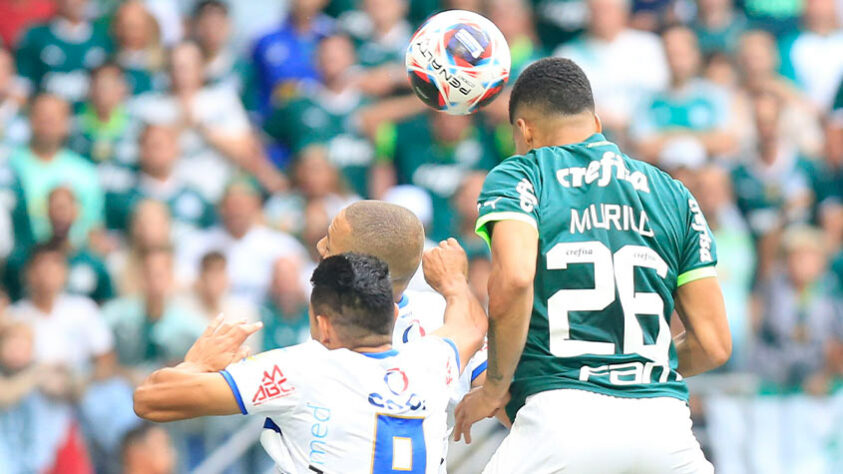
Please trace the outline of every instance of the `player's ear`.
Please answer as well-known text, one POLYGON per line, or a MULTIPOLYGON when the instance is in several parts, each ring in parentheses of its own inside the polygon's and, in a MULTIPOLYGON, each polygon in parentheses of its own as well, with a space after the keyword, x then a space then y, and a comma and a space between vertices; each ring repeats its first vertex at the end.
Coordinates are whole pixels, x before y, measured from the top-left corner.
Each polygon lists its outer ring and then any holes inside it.
POLYGON ((597 132, 595 133, 602 133, 602 122, 597 114, 595 113, 594 115, 594 119, 597 132))
POLYGON ((331 328, 331 323, 329 318, 325 316, 316 314, 314 318, 314 324, 312 330, 316 334, 312 334, 312 337, 327 347, 328 347, 331 342, 330 334, 332 333, 331 328))
POLYGON ((399 313, 399 309, 398 304, 394 304, 394 319, 397 320, 399 313))

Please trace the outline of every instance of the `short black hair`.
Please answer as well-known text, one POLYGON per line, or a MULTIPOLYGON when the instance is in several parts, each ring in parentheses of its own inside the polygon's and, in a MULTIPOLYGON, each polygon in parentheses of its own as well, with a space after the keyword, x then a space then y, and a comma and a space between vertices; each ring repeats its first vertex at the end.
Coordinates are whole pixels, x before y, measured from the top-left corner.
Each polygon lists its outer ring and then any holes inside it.
POLYGON ((391 336, 394 323, 394 305, 393 292, 387 264, 376 257, 353 253, 345 253, 324 259, 313 272, 311 279, 313 287, 310 300, 314 313, 330 317, 333 324, 341 329, 349 342, 374 335, 381 336, 391 336))
POLYGON ((28 252, 27 263, 27 268, 31 267, 44 256, 52 254, 64 255, 64 252, 59 242, 49 240, 44 242, 33 245, 28 252))
POLYGON ((192 14, 193 18, 197 18, 201 15, 205 14, 207 11, 211 11, 216 10, 222 13, 226 16, 228 16, 229 10, 228 5, 224 2, 220 0, 201 0, 195 6, 192 14))
POLYGON ((218 264, 226 265, 227 261, 225 255, 219 251, 215 250, 207 253, 202 256, 200 263, 200 268, 203 273, 209 270, 211 266, 218 264))
POLYGON ((524 105, 532 107, 537 107, 546 114, 574 115, 587 110, 594 111, 594 101, 590 82, 581 68, 572 60, 564 58, 543 58, 529 65, 518 77, 510 94, 509 113, 510 122, 514 124, 517 107, 524 105))

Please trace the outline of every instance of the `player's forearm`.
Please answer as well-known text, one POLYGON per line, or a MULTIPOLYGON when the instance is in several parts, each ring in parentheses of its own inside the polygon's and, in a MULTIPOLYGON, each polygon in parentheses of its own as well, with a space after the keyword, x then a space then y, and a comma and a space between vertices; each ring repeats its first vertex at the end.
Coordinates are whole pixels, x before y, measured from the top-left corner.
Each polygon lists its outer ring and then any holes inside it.
POLYGON ((511 281, 506 275, 497 275, 493 272, 490 278, 489 289, 490 299, 489 303, 488 362, 485 387, 490 393, 501 398, 506 396, 526 341, 528 331, 533 295, 532 282, 525 284, 511 281))
POLYGON ((233 414, 238 412, 224 407, 215 406, 213 393, 204 387, 208 377, 222 377, 218 374, 205 372, 189 364, 180 364, 179 366, 161 369, 152 373, 134 392, 134 411, 140 417, 151 421, 160 422, 174 421, 193 418, 201 416, 233 414))
POLYGON ((714 369, 724 364, 728 357, 711 354, 710 351, 706 351, 694 334, 688 331, 685 331, 674 338, 678 362, 678 372, 684 377, 689 377, 703 373, 714 369))
POLYGON ((466 282, 448 294, 444 295, 446 302, 446 307, 444 315, 444 326, 449 327, 455 333, 459 334, 461 349, 460 359, 466 362, 482 347, 488 327, 488 319, 484 310, 466 282))

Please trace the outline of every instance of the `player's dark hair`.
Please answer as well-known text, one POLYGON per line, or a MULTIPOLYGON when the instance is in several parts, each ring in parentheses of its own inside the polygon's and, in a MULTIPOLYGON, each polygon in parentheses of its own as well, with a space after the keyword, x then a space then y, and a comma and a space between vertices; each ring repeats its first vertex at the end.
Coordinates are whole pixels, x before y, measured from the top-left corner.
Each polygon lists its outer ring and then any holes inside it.
POLYGON ((220 0, 200 0, 196 5, 193 10, 192 17, 195 19, 209 11, 213 11, 215 10, 223 14, 223 15, 228 16, 229 10, 228 5, 224 2, 220 0))
POLYGON ((333 324, 351 340, 360 340, 370 335, 387 336, 391 335, 394 323, 394 302, 387 264, 376 257, 353 253, 345 253, 324 259, 313 272, 311 279, 313 286, 311 297, 311 304, 316 314, 330 317, 333 324))
POLYGON ((209 270, 212 266, 221 264, 225 265, 227 261, 225 255, 218 251, 210 251, 204 255, 201 259, 200 264, 200 268, 201 272, 205 272, 209 270))
POLYGON ((60 243, 49 239, 48 241, 36 244, 32 246, 28 254, 27 263, 27 268, 31 267, 39 260, 43 257, 52 254, 56 254, 63 255, 63 250, 60 243))
POLYGON ((537 61, 526 68, 518 77, 514 85, 510 96, 509 111, 510 122, 514 124, 516 112, 520 106, 536 107, 546 114, 575 115, 586 110, 594 111, 594 101, 590 82, 581 68, 572 60, 564 58, 545 58, 537 61))

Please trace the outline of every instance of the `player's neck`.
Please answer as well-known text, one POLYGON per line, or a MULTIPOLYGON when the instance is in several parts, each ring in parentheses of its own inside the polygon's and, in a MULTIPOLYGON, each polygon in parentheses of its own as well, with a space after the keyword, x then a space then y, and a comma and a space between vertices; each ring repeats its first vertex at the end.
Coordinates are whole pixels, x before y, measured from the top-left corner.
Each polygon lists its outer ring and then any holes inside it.
POLYGON ((356 352, 363 353, 379 353, 388 351, 393 348, 391 342, 380 345, 376 346, 363 346, 351 348, 351 350, 356 352))
POLYGON ((569 124, 556 128, 549 132, 544 136, 537 136, 533 144, 534 148, 538 148, 548 146, 563 146, 583 142, 593 135, 601 131, 592 123, 581 123, 579 124, 569 124))

